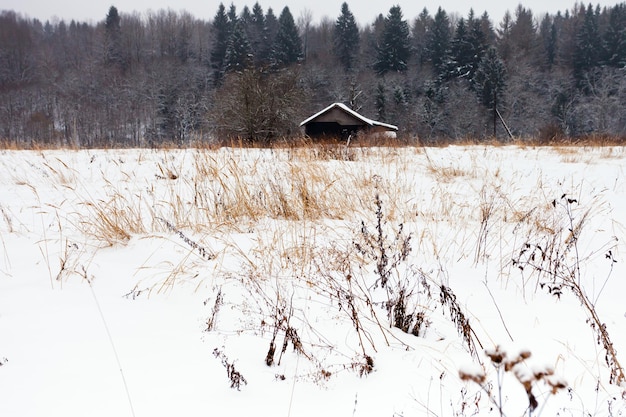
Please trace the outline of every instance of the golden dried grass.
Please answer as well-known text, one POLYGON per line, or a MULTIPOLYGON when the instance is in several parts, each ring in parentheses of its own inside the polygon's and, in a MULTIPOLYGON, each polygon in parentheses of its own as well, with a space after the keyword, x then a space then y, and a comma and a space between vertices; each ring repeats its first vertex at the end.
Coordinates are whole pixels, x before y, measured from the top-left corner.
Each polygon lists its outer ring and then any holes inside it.
POLYGON ((83 233, 95 240, 110 246, 128 242, 133 235, 141 235, 151 231, 150 225, 154 223, 152 216, 152 211, 149 204, 144 204, 142 195, 127 194, 123 188, 118 188, 108 182, 105 198, 94 199, 90 198, 79 204, 80 211, 73 214, 77 217, 76 225, 83 233))

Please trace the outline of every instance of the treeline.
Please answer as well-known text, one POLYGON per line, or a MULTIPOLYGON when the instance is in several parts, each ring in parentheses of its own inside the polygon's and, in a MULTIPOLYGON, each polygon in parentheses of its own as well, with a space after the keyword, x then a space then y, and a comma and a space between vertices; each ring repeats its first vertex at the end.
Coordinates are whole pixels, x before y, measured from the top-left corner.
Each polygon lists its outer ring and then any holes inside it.
POLYGON ((161 11, 144 14, 120 14, 113 5, 99 24, 60 21, 43 22, 8 11, 0 12, 0 141, 26 146, 41 144, 83 147, 106 146, 155 146, 162 143, 186 144, 196 141, 210 142, 236 139, 266 143, 300 135, 299 122, 332 102, 342 102, 372 118, 400 126, 400 137, 411 140, 417 136, 425 142, 508 137, 504 125, 517 137, 547 140, 592 135, 626 138, 626 2, 603 8, 575 4, 572 9, 555 15, 536 16, 522 5, 495 24, 487 14, 478 15, 471 11, 465 16, 452 15, 440 8, 433 14, 425 9, 416 18, 406 19, 398 5, 361 28, 345 2, 334 19, 327 18, 315 23, 307 10, 295 19, 287 6, 278 15, 256 3, 252 9, 220 6, 211 20, 201 20, 187 13, 161 11))

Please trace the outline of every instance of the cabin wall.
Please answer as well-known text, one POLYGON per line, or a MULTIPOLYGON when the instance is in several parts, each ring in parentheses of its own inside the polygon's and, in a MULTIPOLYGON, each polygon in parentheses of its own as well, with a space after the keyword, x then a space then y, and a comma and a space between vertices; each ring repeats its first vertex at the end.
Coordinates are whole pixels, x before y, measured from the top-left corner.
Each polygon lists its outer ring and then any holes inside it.
POLYGON ((312 137, 323 137, 347 139, 348 136, 362 130, 363 126, 357 125, 340 125, 339 123, 331 122, 316 122, 318 121, 309 123, 305 127, 305 135, 312 137))

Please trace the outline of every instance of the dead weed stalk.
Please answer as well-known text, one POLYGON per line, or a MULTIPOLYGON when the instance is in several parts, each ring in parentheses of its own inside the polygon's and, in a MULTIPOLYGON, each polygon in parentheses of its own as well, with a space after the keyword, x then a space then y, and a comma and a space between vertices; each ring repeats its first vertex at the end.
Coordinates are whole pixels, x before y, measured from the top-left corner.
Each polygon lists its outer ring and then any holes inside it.
POLYGON ((228 358, 222 350, 215 348, 213 351, 213 355, 220 360, 222 364, 225 368, 227 373, 227 376, 230 382, 230 387, 239 391, 241 390, 242 385, 247 385, 247 381, 243 375, 235 368, 234 362, 230 362, 228 358))
POLYGON ((184 232, 179 229, 174 225, 167 220, 158 216, 156 219, 163 223, 167 229, 171 232, 176 234, 181 240, 191 248, 197 251, 200 256, 206 260, 211 260, 215 259, 216 255, 209 249, 201 245, 184 234, 184 232))
POLYGON ((459 334, 463 339, 468 349, 471 354, 477 356, 476 342, 482 349, 482 344, 477 338, 468 318, 467 317, 459 303, 456 296, 448 286, 442 284, 439 286, 440 292, 440 304, 448 309, 451 321, 455 324, 459 334))
MULTIPOLYGON (((540 406, 537 397, 537 391, 541 392, 545 399, 550 395, 554 395, 561 390, 566 388, 568 384, 555 375, 552 367, 547 367, 530 370, 525 362, 531 355, 531 351, 523 350, 516 354, 511 356, 499 346, 484 351, 496 372, 496 393, 493 392, 493 383, 488 381, 484 370, 479 372, 460 370, 459 374, 460 380, 475 382, 488 396, 489 400, 497 409, 498 413, 501 417, 505 416, 503 392, 504 384, 504 375, 508 373, 513 375, 524 389, 528 400, 528 406, 523 415, 528 411, 529 417, 540 406), (540 384, 547 386, 548 391, 541 389, 540 384)), ((542 411, 538 411, 539 416, 542 411)))
MULTIPOLYGON (((584 285, 583 264, 599 251, 583 256, 580 252, 579 243, 582 233, 592 214, 593 207, 585 209, 580 208, 578 199, 563 193, 560 198, 553 199, 549 205, 554 217, 554 223, 546 228, 538 228, 532 231, 511 262, 523 273, 528 272, 536 277, 537 287, 560 299, 564 292, 569 291, 578 299, 587 316, 587 323, 595 334, 597 342, 605 350, 605 362, 610 372, 609 383, 620 385, 626 384, 626 375, 618 357, 606 325, 600 318, 595 305, 594 295, 589 295, 584 285)), ((616 244, 614 240, 601 248, 605 253, 604 257, 609 263, 609 270, 605 283, 609 278, 616 260, 613 255, 616 244)))

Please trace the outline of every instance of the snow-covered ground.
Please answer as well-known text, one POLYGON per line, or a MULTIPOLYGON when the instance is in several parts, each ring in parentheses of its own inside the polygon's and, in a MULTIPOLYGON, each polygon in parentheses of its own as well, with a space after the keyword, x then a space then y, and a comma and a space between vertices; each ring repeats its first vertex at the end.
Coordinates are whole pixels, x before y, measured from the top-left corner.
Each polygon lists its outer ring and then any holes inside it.
POLYGON ((621 415, 626 413, 626 386, 620 365, 626 365, 626 277, 624 240, 626 229, 626 148, 535 148, 469 147, 387 149, 179 150, 0 151, 0 399, 0 416, 322 416, 441 416, 500 415, 524 415, 532 397, 538 404, 531 415, 621 415), (493 366, 492 359, 504 351, 511 370, 493 366), (527 351, 532 355, 514 366, 510 360, 527 351), (392 324, 405 325, 406 333, 392 324))

